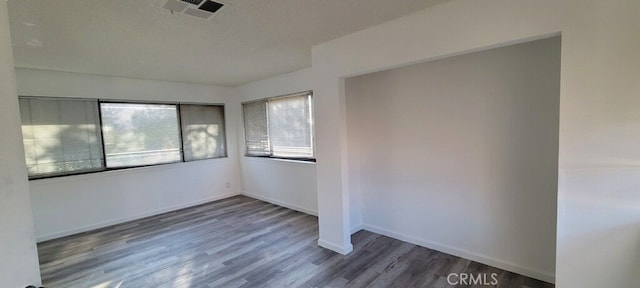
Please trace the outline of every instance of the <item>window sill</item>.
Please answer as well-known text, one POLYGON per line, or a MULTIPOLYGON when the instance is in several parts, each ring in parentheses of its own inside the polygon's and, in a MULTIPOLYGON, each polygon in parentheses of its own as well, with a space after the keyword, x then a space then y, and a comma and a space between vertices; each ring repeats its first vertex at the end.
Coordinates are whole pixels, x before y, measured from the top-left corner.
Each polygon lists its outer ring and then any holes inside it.
POLYGON ((282 158, 268 157, 248 156, 244 155, 243 158, 244 159, 251 161, 262 161, 274 163, 287 164, 292 164, 304 166, 315 166, 316 162, 315 161, 301 160, 290 159, 282 158))

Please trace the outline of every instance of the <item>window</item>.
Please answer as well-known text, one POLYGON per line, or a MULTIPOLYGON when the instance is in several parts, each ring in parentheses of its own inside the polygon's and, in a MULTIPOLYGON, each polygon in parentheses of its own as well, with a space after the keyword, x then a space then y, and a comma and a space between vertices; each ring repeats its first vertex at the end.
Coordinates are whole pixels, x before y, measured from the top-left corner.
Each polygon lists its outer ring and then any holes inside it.
POLYGON ((314 160, 312 102, 312 92, 304 92, 295 94, 243 103, 243 107, 245 130, 246 155, 279 158, 309 160, 314 160))
POLYGON ((180 109, 184 154, 185 161, 189 161, 213 158, 226 157, 226 142, 224 126, 224 110, 222 106, 206 105, 180 105, 180 109))
POLYGON ((182 161, 182 156, 180 150, 180 134, 178 124, 178 117, 176 105, 155 104, 119 103, 101 103, 102 126, 106 161, 106 166, 110 168, 139 166, 177 162, 182 161))
POLYGON ((226 157, 226 141, 224 125, 224 105, 187 104, 122 103, 92 99, 77 99, 34 97, 19 97, 25 155, 29 177, 33 179, 168 163, 226 157))
POLYGON ((267 104, 266 100, 257 101, 243 104, 243 108, 245 131, 246 155, 251 156, 269 156, 271 155, 269 142, 267 120, 267 104))
POLYGON ((22 123, 22 129, 25 157, 29 176, 38 177, 102 170, 104 165, 99 123, 98 102, 94 100, 74 99, 30 98, 21 98, 19 100, 22 123))

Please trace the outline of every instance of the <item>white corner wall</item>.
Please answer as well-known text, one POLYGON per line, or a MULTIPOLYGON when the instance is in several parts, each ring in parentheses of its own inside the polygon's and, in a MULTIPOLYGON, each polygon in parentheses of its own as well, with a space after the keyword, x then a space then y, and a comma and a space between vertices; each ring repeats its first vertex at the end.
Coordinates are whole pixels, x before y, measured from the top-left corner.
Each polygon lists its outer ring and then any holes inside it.
POLYGON ((254 82, 237 87, 236 97, 232 108, 240 111, 234 120, 237 124, 238 148, 241 166, 242 190, 245 195, 310 214, 317 215, 316 179, 315 163, 311 162, 296 161, 251 157, 244 156, 244 126, 241 103, 247 101, 271 97, 310 90, 312 89, 311 69, 305 69, 254 82))
POLYGON ((6 1, 0 1, 0 144, 0 287, 24 287, 28 285, 39 285, 41 282, 39 270, 39 265, 32 218, 26 165, 24 159, 24 152, 21 139, 21 127, 14 68, 6 1))
POLYGON ((345 107, 344 78, 400 66, 552 35, 558 33, 562 34, 559 157, 558 210, 556 265, 556 284, 560 287, 637 287, 640 277, 637 269, 640 265, 640 197, 636 190, 640 185, 640 112, 640 83, 636 78, 640 73, 640 37, 635 37, 640 26, 640 2, 625 0, 602 1, 592 0, 481 0, 477 1, 453 0, 380 25, 313 47, 312 56, 316 115, 318 204, 320 227, 320 242, 333 243, 337 251, 349 250, 350 242, 348 148, 345 107))
POLYGON ((553 281, 555 270, 556 217, 560 76, 560 36, 546 39, 427 62, 347 79, 346 95, 349 142, 350 171, 358 171, 356 175, 350 175, 350 187, 359 186, 364 229, 547 281, 553 281))
POLYGON ((80 97, 90 98, 208 103, 224 103, 225 109, 228 157, 207 160, 128 169, 29 181, 36 235, 38 241, 46 240, 194 205, 240 194, 239 166, 237 160, 235 117, 240 113, 229 104, 236 90, 231 88, 173 82, 131 79, 17 68, 18 95, 27 96, 80 97))

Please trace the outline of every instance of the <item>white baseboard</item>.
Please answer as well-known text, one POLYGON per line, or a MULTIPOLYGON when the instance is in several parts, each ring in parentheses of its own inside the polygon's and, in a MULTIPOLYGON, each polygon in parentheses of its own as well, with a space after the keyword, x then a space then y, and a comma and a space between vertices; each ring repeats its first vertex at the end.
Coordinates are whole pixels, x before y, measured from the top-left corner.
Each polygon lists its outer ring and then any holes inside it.
POLYGON ((57 232, 44 235, 40 235, 36 236, 36 241, 41 242, 58 238, 84 232, 109 226, 160 214, 206 203, 242 194, 237 192, 229 193, 215 196, 196 201, 153 210, 131 216, 114 219, 77 228, 57 232))
POLYGON ((318 240, 318 245, 322 247, 344 255, 345 255, 353 251, 353 246, 350 242, 347 246, 338 245, 321 239, 318 240))
POLYGON ((274 204, 280 206, 294 210, 311 215, 316 216, 318 215, 317 211, 299 206, 294 204, 288 203, 283 201, 268 197, 251 193, 245 192, 241 193, 246 196, 274 204))
POLYGON ((361 223, 351 228, 351 235, 352 235, 362 230, 363 230, 363 223, 362 225, 361 223))
POLYGON ((433 242, 422 240, 406 234, 400 233, 376 226, 367 224, 363 224, 362 229, 379 234, 400 240, 417 245, 449 254, 499 268, 505 270, 513 272, 526 276, 551 283, 555 283, 555 275, 551 273, 541 271, 527 267, 481 254, 433 242))

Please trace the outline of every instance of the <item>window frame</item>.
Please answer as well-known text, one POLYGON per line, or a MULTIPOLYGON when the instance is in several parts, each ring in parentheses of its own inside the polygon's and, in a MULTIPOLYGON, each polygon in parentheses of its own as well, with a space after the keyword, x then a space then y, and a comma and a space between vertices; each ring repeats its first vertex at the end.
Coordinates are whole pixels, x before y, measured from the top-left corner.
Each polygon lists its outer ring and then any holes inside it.
POLYGON ((172 101, 150 100, 109 99, 97 98, 73 97, 43 96, 19 95, 18 98, 30 99, 73 100, 95 101, 97 104, 98 112, 99 138, 102 155, 102 167, 90 170, 73 171, 32 176, 28 175, 28 181, 81 175, 92 174, 111 171, 116 171, 140 168, 169 165, 202 161, 206 161, 229 158, 227 142, 227 116, 225 103, 195 102, 180 102, 172 101), (152 164, 137 165, 118 167, 107 167, 106 162, 106 151, 104 141, 104 128, 101 105, 103 103, 110 103, 158 105, 174 105, 176 110, 179 140, 179 145, 180 161, 152 164), (224 122, 224 135, 225 155, 220 157, 216 157, 186 161, 184 155, 184 147, 182 125, 182 120, 180 112, 180 105, 218 106, 222 107, 223 114, 222 118, 224 122))
MULTIPOLYGON (((241 102, 242 110, 243 126, 244 147, 245 150, 243 154, 244 157, 256 158, 275 159, 291 161, 307 162, 316 163, 316 145, 314 111, 315 106, 313 102, 313 90, 306 90, 303 91, 291 93, 270 97, 262 98, 241 102), (313 156, 312 158, 304 157, 285 157, 269 155, 247 155, 246 141, 247 137, 246 121, 244 113, 244 105, 256 102, 265 101, 267 129, 267 138, 270 143, 271 141, 271 135, 269 132, 269 124, 268 126, 269 118, 269 101, 272 100, 292 97, 301 95, 305 95, 310 97, 310 104, 309 115, 311 123, 310 127, 312 152, 313 156)), ((271 155, 274 151, 270 151, 271 155)))

